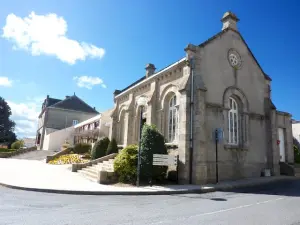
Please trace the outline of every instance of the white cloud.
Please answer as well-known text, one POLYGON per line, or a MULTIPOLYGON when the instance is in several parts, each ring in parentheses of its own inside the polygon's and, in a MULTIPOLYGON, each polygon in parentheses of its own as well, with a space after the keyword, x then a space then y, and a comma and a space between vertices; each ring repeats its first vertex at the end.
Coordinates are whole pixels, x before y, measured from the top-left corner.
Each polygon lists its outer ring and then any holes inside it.
POLYGON ((73 76, 73 81, 74 79, 77 83, 78 87, 82 87, 86 88, 91 89, 96 85, 100 85, 104 88, 108 87, 104 84, 102 79, 98 77, 84 76, 76 77, 78 76, 74 77, 73 76))
POLYGON ((36 98, 36 100, 34 100, 24 103, 16 103, 11 101, 7 101, 7 102, 11 108, 12 112, 12 114, 11 118, 16 124, 15 131, 17 135, 19 138, 26 137, 35 137, 37 129, 37 124, 39 112, 40 112, 41 104, 38 100, 40 100, 40 98, 36 98))
POLYGON ((8 77, 1 77, 0 75, 0 86, 9 87, 13 86, 12 85, 12 81, 13 82, 11 79, 10 81, 8 77))
POLYGON ((62 61, 71 64, 75 64, 78 59, 84 61, 87 57, 94 58, 102 58, 106 52, 103 48, 99 48, 94 45, 83 42, 79 43, 78 41, 67 38, 67 23, 62 16, 60 17, 53 13, 44 15, 36 15, 35 12, 31 12, 28 17, 21 18, 13 14, 9 14, 6 19, 6 23, 3 29, 3 33, 2 37, 14 42, 13 50, 22 49, 31 52, 32 55, 50 55, 55 56, 62 61))

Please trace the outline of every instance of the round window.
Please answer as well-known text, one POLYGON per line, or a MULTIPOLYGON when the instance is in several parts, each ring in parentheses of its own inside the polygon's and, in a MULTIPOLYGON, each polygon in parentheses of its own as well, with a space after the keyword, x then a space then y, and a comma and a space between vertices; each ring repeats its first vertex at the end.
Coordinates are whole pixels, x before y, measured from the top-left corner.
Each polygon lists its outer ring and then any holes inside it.
POLYGON ((231 49, 228 53, 228 59, 231 66, 237 69, 240 68, 241 64, 242 63, 241 58, 237 51, 231 49))

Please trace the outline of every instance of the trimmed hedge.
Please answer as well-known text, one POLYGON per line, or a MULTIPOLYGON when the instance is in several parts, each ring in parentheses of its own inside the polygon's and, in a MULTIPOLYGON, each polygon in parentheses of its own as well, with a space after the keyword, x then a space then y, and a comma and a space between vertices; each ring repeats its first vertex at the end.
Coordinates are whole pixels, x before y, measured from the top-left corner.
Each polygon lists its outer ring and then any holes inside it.
POLYGON ((114 153, 118 153, 118 148, 116 140, 113 138, 109 144, 107 149, 106 154, 107 155, 114 153))
POLYGON ((91 157, 93 160, 96 159, 100 158, 106 155, 106 153, 108 146, 110 142, 109 138, 107 137, 105 137, 101 139, 95 143, 91 152, 91 157))
POLYGON ((138 155, 137 157, 138 151, 138 146, 136 145, 130 145, 123 149, 122 149, 115 159, 114 162, 114 170, 118 176, 119 177, 119 181, 123 183, 135 183, 137 175, 137 167, 138 155))
POLYGON ((0 148, 0 152, 2 153, 5 152, 3 153, 9 152, 13 152, 17 150, 14 149, 0 148))
POLYGON ((168 154, 167 149, 165 145, 165 141, 164 137, 159 131, 156 127, 155 125, 149 125, 145 124, 143 127, 142 131, 141 144, 141 180, 146 181, 150 181, 148 180, 152 177, 153 181, 160 181, 165 179, 166 177, 168 167, 166 166, 152 166, 153 158, 153 154, 168 154))
POLYGON ((70 150, 71 151, 73 151, 74 153, 79 154, 83 154, 89 152, 91 149, 91 145, 87 143, 77 143, 79 144, 75 144, 74 148, 71 150, 71 147, 70 150))

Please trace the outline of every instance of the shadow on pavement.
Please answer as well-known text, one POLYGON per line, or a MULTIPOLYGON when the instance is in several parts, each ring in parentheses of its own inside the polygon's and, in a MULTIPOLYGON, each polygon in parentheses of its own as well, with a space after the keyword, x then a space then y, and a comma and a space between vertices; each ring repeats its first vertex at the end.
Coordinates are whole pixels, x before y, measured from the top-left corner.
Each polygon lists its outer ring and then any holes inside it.
POLYGON ((274 195, 287 196, 296 197, 300 197, 300 179, 298 180, 282 181, 269 184, 261 186, 244 188, 239 188, 231 190, 225 191, 223 192, 232 193, 236 193, 255 194, 274 195))

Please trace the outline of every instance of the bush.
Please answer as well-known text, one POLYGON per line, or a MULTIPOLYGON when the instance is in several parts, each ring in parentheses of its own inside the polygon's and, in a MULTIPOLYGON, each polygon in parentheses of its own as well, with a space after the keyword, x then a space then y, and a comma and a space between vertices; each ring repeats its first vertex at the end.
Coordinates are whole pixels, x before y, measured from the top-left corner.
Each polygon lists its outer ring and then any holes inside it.
POLYGON ((16 142, 12 143, 11 148, 14 149, 19 149, 24 146, 24 141, 22 140, 17 140, 19 141, 14 141, 16 142))
POLYGON ((109 138, 105 137, 101 139, 95 143, 91 152, 91 158, 93 159, 97 159, 102 157, 106 155, 106 153, 110 140, 109 142, 109 138))
POLYGON ((143 127, 142 131, 141 144, 141 180, 145 181, 151 177, 152 177, 152 179, 157 181, 165 179, 168 167, 166 166, 152 166, 153 160, 153 154, 168 154, 167 149, 165 145, 165 141, 164 137, 158 130, 155 125, 149 125, 145 124, 143 127))
POLYGON ((83 154, 89 152, 91 148, 91 145, 87 143, 77 143, 79 144, 75 144, 74 148, 71 151, 77 154, 83 154))
POLYGON ((295 145, 294 146, 294 159, 295 163, 300 163, 300 152, 299 148, 295 145))
POLYGON ((138 148, 137 145, 130 145, 123 149, 122 149, 115 159, 114 162, 114 170, 119 177, 119 181, 125 183, 133 183, 136 181, 137 171, 137 162, 138 158, 137 156, 138 152, 138 148))
POLYGON ((109 144, 107 150, 106 155, 108 155, 114 153, 118 153, 118 148, 116 140, 113 138, 109 144))

